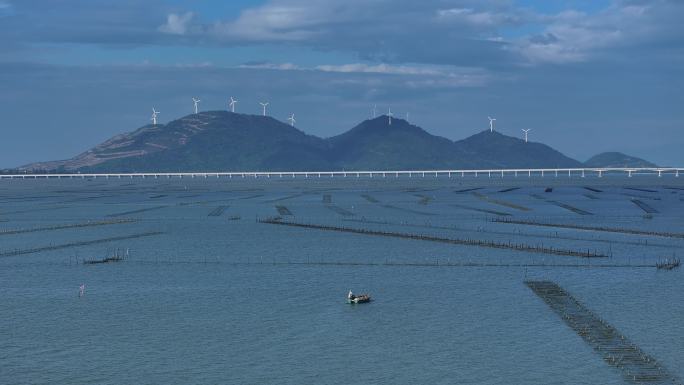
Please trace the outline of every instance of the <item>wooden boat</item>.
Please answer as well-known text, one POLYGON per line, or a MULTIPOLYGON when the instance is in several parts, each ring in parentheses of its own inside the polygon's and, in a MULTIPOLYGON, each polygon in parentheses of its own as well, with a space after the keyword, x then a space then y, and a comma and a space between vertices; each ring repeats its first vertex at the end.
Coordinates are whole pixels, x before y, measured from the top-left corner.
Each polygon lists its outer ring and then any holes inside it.
POLYGON ((362 294, 360 295, 355 295, 350 298, 347 299, 347 302, 350 304, 366 303, 371 301, 371 299, 370 295, 366 294, 362 294))

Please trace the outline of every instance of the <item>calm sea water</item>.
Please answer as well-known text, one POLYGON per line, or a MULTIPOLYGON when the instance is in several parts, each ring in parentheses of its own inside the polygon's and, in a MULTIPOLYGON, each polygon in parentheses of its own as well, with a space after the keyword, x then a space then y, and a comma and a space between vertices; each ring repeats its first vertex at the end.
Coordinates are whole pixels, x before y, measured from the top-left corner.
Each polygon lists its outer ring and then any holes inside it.
POLYGON ((599 263, 644 265, 681 252, 684 239, 497 223, 490 220, 505 213, 509 219, 684 233, 684 183, 675 178, 483 178, 251 180, 202 179, 0 181, 0 230, 34 229, 30 232, 0 233, 0 253, 88 241, 92 243, 0 257, 0 384, 130 384, 590 384, 621 384, 621 373, 607 364, 522 283, 525 278, 553 279, 680 377, 684 377, 684 288, 682 269, 666 272, 650 267, 597 268, 586 259, 263 224, 256 219, 277 216, 298 222, 459 238, 542 245, 575 250, 592 250, 612 255, 599 263), (79 262, 111 255, 116 248, 130 250, 128 261, 87 266, 79 262), (344 302, 348 290, 372 293, 374 303, 352 307, 344 302), (126 218, 136 222, 48 230, 47 227, 126 218), (162 232, 151 236, 96 243, 91 241, 146 233, 162 232), (650 215, 633 201, 649 205, 650 215), (85 296, 79 297, 80 284, 86 284, 85 296), (522 264, 541 265, 536 267, 505 266, 522 264))

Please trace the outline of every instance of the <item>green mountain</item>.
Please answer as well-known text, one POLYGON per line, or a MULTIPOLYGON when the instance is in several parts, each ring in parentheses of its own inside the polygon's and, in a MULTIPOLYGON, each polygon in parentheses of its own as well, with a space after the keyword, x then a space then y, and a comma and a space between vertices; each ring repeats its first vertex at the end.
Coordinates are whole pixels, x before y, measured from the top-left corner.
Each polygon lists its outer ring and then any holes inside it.
POLYGON ((476 164, 469 159, 448 139, 430 134, 424 130, 401 119, 393 119, 391 126, 386 115, 370 120, 366 120, 350 130, 340 135, 332 137, 327 140, 331 149, 330 156, 337 168, 349 170, 370 169, 384 170, 389 169, 402 170, 415 169, 458 168, 468 168, 476 164))
POLYGON ((598 168, 627 168, 631 167, 638 168, 646 168, 657 167, 656 165, 643 159, 631 156, 618 152, 605 152, 592 157, 584 163, 587 167, 598 168))
POLYGON ((345 133, 326 139, 315 137, 270 117, 240 114, 222 111, 210 111, 186 116, 163 125, 147 125, 129 133, 118 135, 71 159, 30 164, 18 170, 44 170, 62 172, 138 172, 216 171, 372 170, 393 170, 503 168, 581 167, 582 164, 541 143, 526 143, 522 140, 494 132, 485 131, 456 142, 434 135, 401 119, 393 119, 390 126, 387 115, 364 121, 345 133))
POLYGON ((460 149, 465 155, 466 159, 475 159, 477 168, 569 168, 582 167, 581 163, 542 143, 529 142, 502 134, 498 132, 486 130, 463 140, 455 142, 456 147, 460 149))

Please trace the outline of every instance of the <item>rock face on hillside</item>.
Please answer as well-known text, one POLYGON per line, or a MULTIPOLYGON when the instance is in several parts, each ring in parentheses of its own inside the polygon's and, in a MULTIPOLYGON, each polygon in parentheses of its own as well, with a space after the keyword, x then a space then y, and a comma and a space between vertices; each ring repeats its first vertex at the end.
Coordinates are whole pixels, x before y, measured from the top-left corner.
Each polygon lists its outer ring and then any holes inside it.
POLYGON ((592 157, 584 163, 587 167, 598 168, 646 168, 657 167, 656 165, 643 159, 631 156, 618 152, 605 152, 592 157))
POLYGON ((393 119, 390 126, 387 115, 365 121, 343 134, 326 139, 315 137, 270 117, 240 114, 222 111, 211 111, 187 116, 164 125, 147 125, 129 133, 119 135, 69 160, 36 163, 21 167, 20 170, 42 170, 72 172, 225 171, 362 170, 390 170, 503 168, 578 167, 582 164, 541 143, 526 143, 522 140, 494 132, 485 131, 456 142, 434 135, 401 119, 393 119))

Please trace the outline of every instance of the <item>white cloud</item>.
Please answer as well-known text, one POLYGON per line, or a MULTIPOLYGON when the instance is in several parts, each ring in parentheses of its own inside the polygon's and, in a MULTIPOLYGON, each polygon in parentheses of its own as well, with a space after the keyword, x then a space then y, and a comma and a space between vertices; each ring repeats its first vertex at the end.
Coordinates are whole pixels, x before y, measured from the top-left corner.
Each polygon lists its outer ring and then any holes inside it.
POLYGON ((437 14, 440 21, 454 21, 465 22, 473 25, 482 26, 493 26, 498 25, 505 21, 506 16, 502 14, 497 14, 490 12, 478 12, 468 8, 453 8, 449 9, 442 9, 437 11, 437 14))
POLYGON ((219 36, 230 39, 236 39, 252 41, 299 41, 308 39, 316 35, 319 27, 329 23, 335 18, 333 2, 327 7, 321 7, 321 1, 311 3, 298 0, 292 1, 281 1, 271 2, 261 6, 243 11, 237 20, 226 22, 220 22, 213 25, 212 31, 219 36))
POLYGON ((524 37, 515 41, 507 48, 518 53, 531 64, 548 63, 566 63, 588 61, 600 56, 605 56, 624 47, 637 46, 645 42, 653 43, 670 40, 676 34, 681 32, 681 27, 675 27, 677 22, 668 20, 684 10, 681 4, 661 0, 643 5, 627 4, 619 0, 603 11, 591 14, 570 10, 561 12, 555 15, 540 18, 545 26, 543 33, 524 37))
MULTIPOLYGON (((450 66, 422 65, 392 65, 384 63, 375 64, 357 63, 334 65, 319 65, 312 67, 304 67, 291 63, 254 63, 241 65, 237 68, 250 69, 259 69, 289 71, 307 71, 353 75, 359 75, 368 74, 398 76, 393 80, 412 88, 431 88, 442 87, 447 88, 480 86, 484 85, 490 80, 490 76, 483 70, 450 66)), ((367 85, 374 81, 381 85, 380 79, 360 78, 349 77, 334 80, 341 84, 363 84, 367 85)))
POLYGON ((177 35, 184 35, 188 32, 190 24, 193 18, 194 14, 192 12, 188 12, 181 15, 172 13, 167 16, 167 22, 164 24, 158 27, 158 31, 165 33, 177 35))
POLYGON ((432 66, 419 66, 399 65, 397 66, 385 64, 375 64, 353 63, 352 64, 334 65, 319 65, 314 68, 320 71, 327 72, 354 73, 373 73, 384 74, 407 75, 442 75, 445 73, 432 66))
POLYGON ((280 70, 303 70, 303 68, 291 63, 250 63, 244 64, 239 66, 239 68, 248 69, 257 69, 280 70))
POLYGON ((0 17, 12 15, 13 11, 13 8, 11 3, 7 1, 0 0, 0 17))

